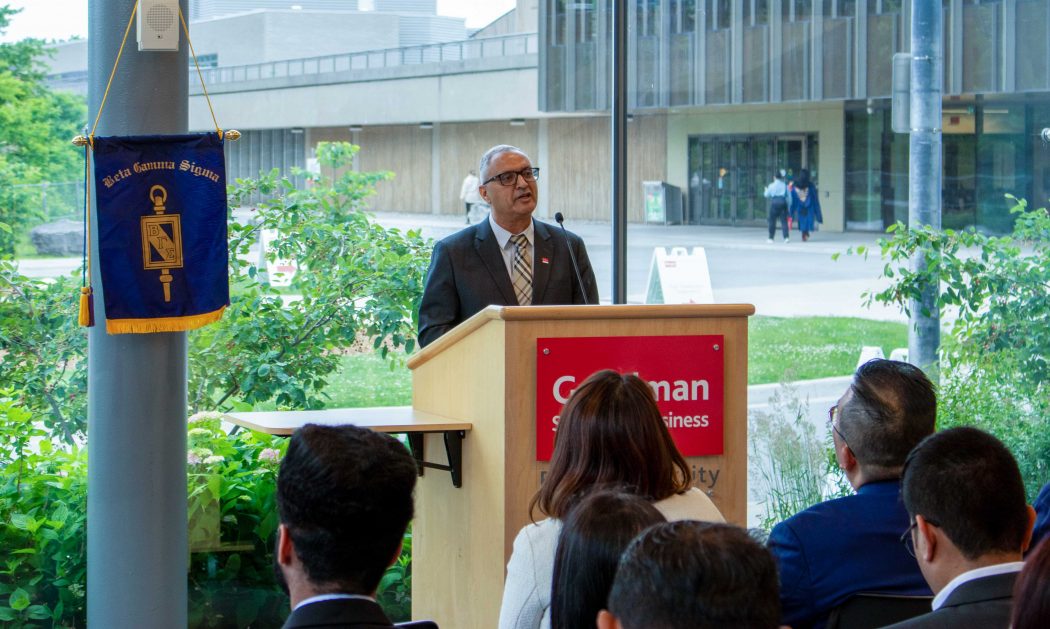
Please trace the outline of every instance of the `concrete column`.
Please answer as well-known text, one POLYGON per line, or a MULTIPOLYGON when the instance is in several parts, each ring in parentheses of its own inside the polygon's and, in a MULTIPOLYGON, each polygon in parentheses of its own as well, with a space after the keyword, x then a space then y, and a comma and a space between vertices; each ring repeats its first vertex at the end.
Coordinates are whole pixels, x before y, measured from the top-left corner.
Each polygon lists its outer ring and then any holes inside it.
MULTIPOLYGON (((88 439, 89 459, 87 513, 87 622, 90 627, 142 627, 184 629, 187 624, 187 572, 188 564, 186 470, 187 348, 186 333, 106 335, 102 283, 95 263, 93 267, 96 325, 88 331, 88 439)), ((96 132, 102 135, 169 134, 186 133, 188 124, 187 57, 184 37, 178 52, 137 52, 133 26, 96 132)), ((97 111, 135 0, 89 0, 89 113, 91 121, 97 111)), ((94 237, 91 244, 97 260, 98 243, 94 237)), ((180 0, 183 13, 187 13, 187 0, 180 0)), ((95 220, 91 235, 98 235, 95 220)))

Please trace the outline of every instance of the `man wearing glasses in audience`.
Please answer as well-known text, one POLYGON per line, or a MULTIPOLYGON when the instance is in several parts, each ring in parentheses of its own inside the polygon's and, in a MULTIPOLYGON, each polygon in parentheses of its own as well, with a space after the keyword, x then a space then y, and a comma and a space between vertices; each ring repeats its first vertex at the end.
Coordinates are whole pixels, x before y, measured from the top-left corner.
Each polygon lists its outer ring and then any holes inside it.
POLYGON ((904 595, 928 595, 932 594, 915 562, 900 541, 901 533, 909 526, 909 519, 900 497, 900 475, 909 451, 935 429, 936 401, 933 386, 920 369, 903 362, 875 359, 859 367, 848 390, 829 411, 829 429, 832 433, 836 460, 856 493, 812 506, 774 527, 768 544, 779 564, 783 623, 796 629, 824 626, 831 611, 855 593, 868 592, 904 595))
POLYGON ((599 303, 596 282, 583 241, 577 235, 533 219, 532 215, 537 205, 537 182, 539 171, 520 148, 498 144, 481 157, 479 193, 492 209, 489 217, 438 242, 434 247, 419 314, 419 344, 425 347, 455 326, 489 305, 572 304, 599 303), (570 255, 570 246, 578 265, 582 284, 576 277, 570 255))

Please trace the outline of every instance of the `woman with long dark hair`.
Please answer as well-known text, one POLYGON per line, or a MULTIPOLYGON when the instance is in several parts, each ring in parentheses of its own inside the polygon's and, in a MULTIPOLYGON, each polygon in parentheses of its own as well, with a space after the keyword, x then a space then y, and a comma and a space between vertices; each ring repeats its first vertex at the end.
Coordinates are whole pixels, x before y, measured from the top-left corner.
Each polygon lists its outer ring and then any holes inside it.
POLYGON ((665 521, 663 515, 646 499, 622 490, 605 489, 591 492, 572 508, 565 519, 558 542, 553 569, 553 585, 551 595, 551 629, 571 629, 594 626, 599 611, 607 607, 607 600, 621 555, 633 538, 648 527, 665 521))
POLYGON ((516 538, 508 566, 499 624, 500 629, 549 627, 551 590, 555 550, 563 519, 585 493, 597 486, 621 485, 650 501, 667 520, 689 519, 723 522, 724 518, 708 497, 692 485, 690 470, 674 444, 648 384, 636 376, 605 370, 589 376, 571 395, 562 412, 549 470, 541 487, 530 506, 532 515, 537 507, 548 518, 524 527, 516 538))
POLYGON ((818 190, 810 178, 810 172, 806 169, 802 169, 792 184, 791 193, 790 214, 801 232, 803 241, 809 241, 811 231, 816 231, 816 224, 823 222, 818 190))

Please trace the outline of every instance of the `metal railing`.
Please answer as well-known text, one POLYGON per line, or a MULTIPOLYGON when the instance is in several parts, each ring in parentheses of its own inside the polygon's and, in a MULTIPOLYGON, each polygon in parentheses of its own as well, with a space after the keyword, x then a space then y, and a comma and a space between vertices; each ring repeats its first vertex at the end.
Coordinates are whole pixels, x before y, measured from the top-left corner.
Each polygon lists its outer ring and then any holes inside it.
MULTIPOLYGON (((201 69, 206 85, 316 75, 357 70, 377 69, 460 61, 472 59, 494 58, 538 53, 538 35, 534 33, 521 33, 510 35, 405 47, 348 53, 236 66, 201 69)), ((197 81, 195 70, 191 70, 191 85, 197 81)))

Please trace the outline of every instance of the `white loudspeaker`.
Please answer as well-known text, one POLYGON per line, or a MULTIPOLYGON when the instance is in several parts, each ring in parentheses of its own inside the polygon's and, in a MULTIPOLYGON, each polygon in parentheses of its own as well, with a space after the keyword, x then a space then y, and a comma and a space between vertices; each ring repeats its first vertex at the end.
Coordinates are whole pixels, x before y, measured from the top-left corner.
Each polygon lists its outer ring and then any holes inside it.
POLYGON ((177 51, 179 46, 179 34, 180 28, 178 0, 139 0, 139 6, 137 14, 137 34, 138 50, 143 51, 177 51))

